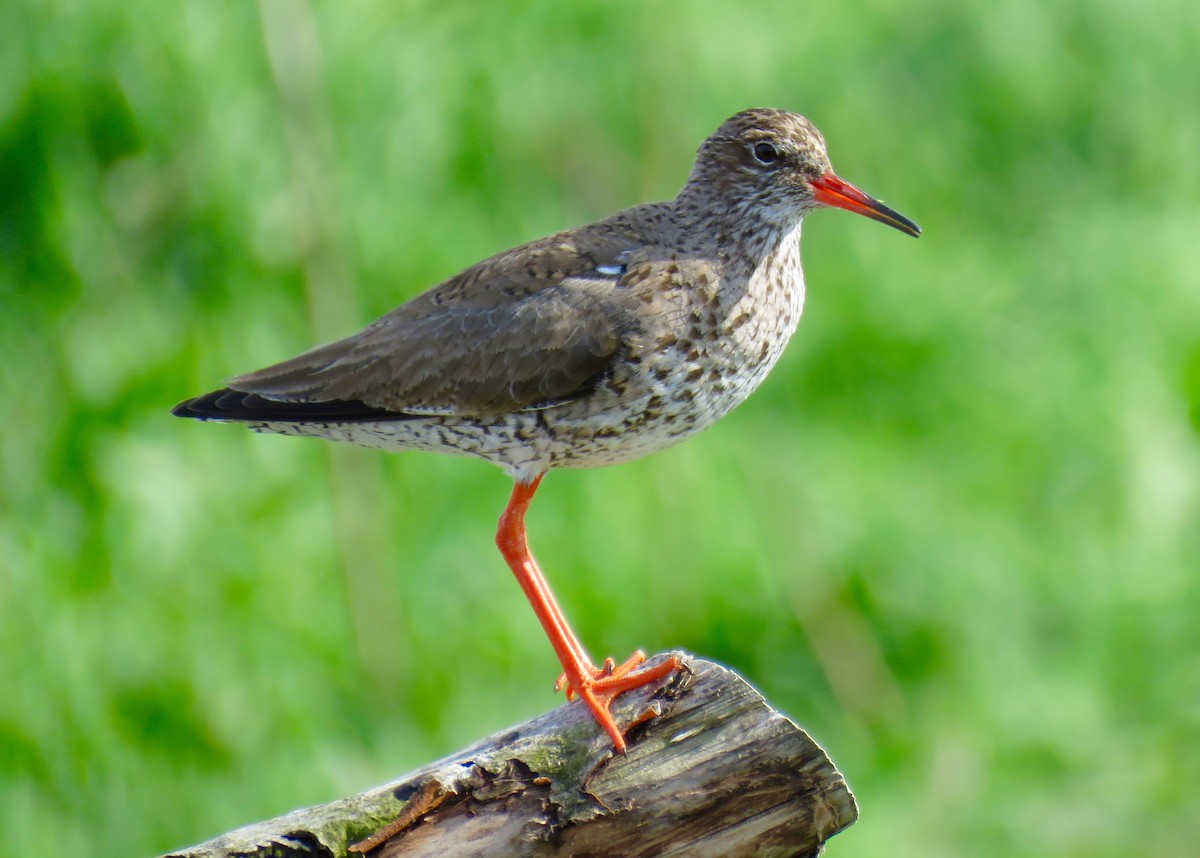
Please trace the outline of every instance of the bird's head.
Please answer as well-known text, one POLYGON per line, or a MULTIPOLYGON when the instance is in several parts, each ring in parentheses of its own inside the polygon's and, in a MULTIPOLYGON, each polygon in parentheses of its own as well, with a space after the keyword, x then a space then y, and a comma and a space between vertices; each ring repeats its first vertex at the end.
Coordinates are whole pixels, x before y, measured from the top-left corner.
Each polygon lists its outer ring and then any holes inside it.
POLYGON ((920 226, 834 174, 822 135, 806 117, 776 109, 752 109, 734 115, 701 145, 685 193, 733 204, 741 216, 759 216, 775 223, 793 223, 820 206, 838 207, 878 220, 915 237, 920 234, 920 226))

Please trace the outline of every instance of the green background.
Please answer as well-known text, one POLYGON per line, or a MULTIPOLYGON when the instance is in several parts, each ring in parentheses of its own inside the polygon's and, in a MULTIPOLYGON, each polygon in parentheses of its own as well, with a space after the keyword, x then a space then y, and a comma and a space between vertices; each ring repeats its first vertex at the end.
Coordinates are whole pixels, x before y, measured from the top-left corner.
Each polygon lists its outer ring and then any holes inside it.
POLYGON ((775 3, 43 2, 0 6, 0 422, 0 853, 146 856, 376 784, 553 706, 554 657, 491 540, 509 486, 501 471, 469 459, 373 452, 172 419, 169 407, 228 378, 344 334, 494 251, 678 191, 700 141, 735 110, 768 105, 804 112, 825 132, 837 171, 922 224, 919 241, 845 212, 820 212, 804 225, 809 304, 797 338, 765 386, 725 422, 687 444, 619 469, 551 474, 530 513, 531 540, 581 636, 597 656, 681 647, 734 666, 829 749, 862 803, 862 820, 830 843, 830 856, 1193 856, 1200 832, 1200 238, 1200 14, 1191 0, 775 3))

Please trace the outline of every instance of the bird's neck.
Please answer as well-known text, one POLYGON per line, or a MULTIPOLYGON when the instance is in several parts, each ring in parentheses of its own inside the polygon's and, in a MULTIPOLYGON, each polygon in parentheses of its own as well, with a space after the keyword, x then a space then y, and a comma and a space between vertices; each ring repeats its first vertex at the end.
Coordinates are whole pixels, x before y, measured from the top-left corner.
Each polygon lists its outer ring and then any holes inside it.
POLYGON ((727 199, 713 199, 701 193, 685 194, 675 200, 676 221, 686 237, 684 243, 697 248, 712 247, 730 272, 748 276, 765 265, 770 266, 772 259, 798 257, 802 215, 797 217, 794 210, 779 214, 755 200, 747 200, 742 206, 727 199))

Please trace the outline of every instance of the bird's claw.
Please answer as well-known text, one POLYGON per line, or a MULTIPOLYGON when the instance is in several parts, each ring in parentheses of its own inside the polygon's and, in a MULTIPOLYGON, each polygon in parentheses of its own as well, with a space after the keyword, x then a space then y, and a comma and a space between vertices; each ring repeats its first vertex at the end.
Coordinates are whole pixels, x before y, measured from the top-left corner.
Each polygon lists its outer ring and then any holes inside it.
MULTIPOLYGON (((641 687, 664 678, 684 666, 679 656, 672 655, 660 663, 645 669, 638 669, 646 660, 646 654, 638 649, 626 661, 618 666, 612 658, 606 659, 601 667, 590 666, 574 681, 565 674, 560 676, 555 685, 556 692, 565 689, 568 701, 580 697, 601 726, 609 736, 617 753, 625 754, 626 748, 623 733, 617 725, 610 710, 613 700, 622 693, 641 687)), ((644 718, 633 723, 640 723, 644 718)))
MULTIPOLYGON (((646 661, 647 657, 644 651, 638 649, 624 662, 619 667, 611 656, 606 658, 600 668, 591 667, 592 680, 597 682, 609 678, 618 679, 625 676, 646 661)), ((578 696, 575 688, 569 681, 565 671, 557 679, 554 686, 554 692, 556 693, 566 690, 567 701, 572 701, 578 696)))

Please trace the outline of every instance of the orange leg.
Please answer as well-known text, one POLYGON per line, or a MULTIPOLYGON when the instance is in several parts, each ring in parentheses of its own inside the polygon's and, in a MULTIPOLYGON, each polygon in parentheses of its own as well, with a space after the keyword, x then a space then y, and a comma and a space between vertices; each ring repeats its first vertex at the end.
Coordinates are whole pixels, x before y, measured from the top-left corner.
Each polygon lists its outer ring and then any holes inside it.
POLYGON ((555 689, 566 686, 568 697, 580 696, 620 753, 625 753, 626 743, 610 711, 611 703, 619 694, 663 678, 681 667, 681 662, 675 657, 646 670, 634 670, 647 658, 640 650, 619 667, 609 658, 602 668, 597 668, 569 626, 528 546, 524 516, 543 477, 539 476, 527 484, 516 482, 508 504, 499 521, 496 542, 544 629, 564 671, 555 689))

